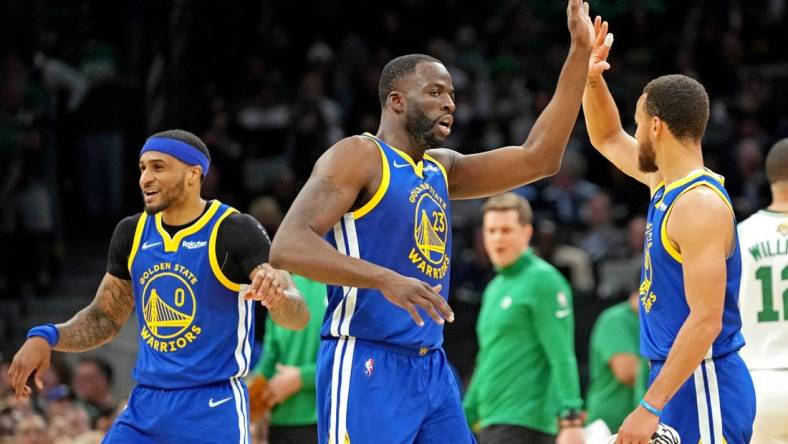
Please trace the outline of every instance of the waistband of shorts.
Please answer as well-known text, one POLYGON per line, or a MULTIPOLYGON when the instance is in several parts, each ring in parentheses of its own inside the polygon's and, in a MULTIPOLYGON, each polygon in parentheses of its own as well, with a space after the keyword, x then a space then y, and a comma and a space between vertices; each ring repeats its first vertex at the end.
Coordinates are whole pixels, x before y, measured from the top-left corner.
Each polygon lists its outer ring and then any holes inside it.
POLYGON ((163 391, 193 390, 197 390, 219 386, 231 383, 233 381, 238 381, 244 385, 246 385, 243 378, 239 377, 234 377, 229 379, 209 382, 200 385, 180 387, 171 387, 157 386, 139 383, 134 386, 136 387, 148 390, 163 391))
POLYGON ((323 336, 321 339, 325 341, 330 341, 337 342, 341 339, 347 339, 354 338, 356 342, 368 346, 381 349, 403 355, 414 357, 424 357, 432 354, 440 350, 440 347, 436 348, 421 347, 417 348, 400 346, 383 342, 364 339, 348 336, 339 337, 327 336, 329 337, 323 336))
MULTIPOLYGON (((709 358, 704 357, 700 363, 719 360, 727 358, 731 356, 737 355, 739 350, 737 349, 718 356, 713 356, 709 358)), ((664 359, 650 359, 649 362, 651 366, 660 366, 662 365, 667 361, 664 359)))

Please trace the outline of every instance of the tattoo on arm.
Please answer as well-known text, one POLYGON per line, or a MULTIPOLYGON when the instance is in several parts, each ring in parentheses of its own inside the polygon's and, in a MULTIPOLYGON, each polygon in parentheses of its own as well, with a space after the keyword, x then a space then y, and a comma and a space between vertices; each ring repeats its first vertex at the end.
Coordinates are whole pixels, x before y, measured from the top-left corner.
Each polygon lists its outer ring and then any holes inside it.
POLYGON ((128 318, 135 304, 130 281, 120 279, 107 274, 102 281, 92 302, 68 321, 57 325, 59 333, 59 342, 54 349, 58 351, 78 352, 92 349, 108 342, 118 334, 128 318))
POLYGON ((592 89, 594 89, 598 86, 599 82, 598 81, 593 79, 589 79, 587 82, 587 86, 592 89))

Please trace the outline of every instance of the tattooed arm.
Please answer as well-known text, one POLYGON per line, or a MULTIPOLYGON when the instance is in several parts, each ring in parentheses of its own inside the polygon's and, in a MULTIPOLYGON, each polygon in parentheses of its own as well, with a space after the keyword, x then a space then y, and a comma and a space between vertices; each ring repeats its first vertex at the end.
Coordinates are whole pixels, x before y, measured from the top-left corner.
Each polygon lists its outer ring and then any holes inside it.
POLYGON ((257 266, 250 274, 251 284, 245 298, 258 300, 268 309, 273 321, 282 327, 294 330, 300 330, 305 328, 310 318, 310 313, 301 293, 296 287, 290 275, 287 271, 275 269, 265 262, 257 266))
POLYGON ((91 304, 80 311, 69 320, 56 326, 59 333, 59 341, 53 349, 57 351, 70 352, 79 352, 86 351, 104 344, 115 338, 129 317, 135 304, 130 281, 121 279, 106 273, 91 304))
POLYGON ((56 325, 59 337, 54 347, 50 347, 46 339, 36 336, 28 338, 14 357, 8 373, 10 383, 18 398, 27 398, 32 390, 26 383, 31 374, 35 371, 35 381, 39 390, 43 389, 41 376, 49 366, 52 349, 67 352, 77 352, 89 350, 109 342, 117 335, 129 316, 134 306, 134 301, 130 281, 121 279, 106 273, 91 304, 79 312, 67 322, 56 325))

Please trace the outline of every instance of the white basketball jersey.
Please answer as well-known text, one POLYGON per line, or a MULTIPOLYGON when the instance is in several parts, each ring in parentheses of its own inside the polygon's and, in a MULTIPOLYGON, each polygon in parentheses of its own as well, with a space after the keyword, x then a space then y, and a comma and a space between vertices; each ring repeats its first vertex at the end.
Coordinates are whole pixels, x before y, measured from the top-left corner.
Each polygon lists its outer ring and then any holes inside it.
POLYGON ((739 302, 743 326, 742 330, 746 343, 740 353, 750 369, 788 369, 788 213, 761 210, 739 224, 738 231, 741 246, 742 268, 739 302))

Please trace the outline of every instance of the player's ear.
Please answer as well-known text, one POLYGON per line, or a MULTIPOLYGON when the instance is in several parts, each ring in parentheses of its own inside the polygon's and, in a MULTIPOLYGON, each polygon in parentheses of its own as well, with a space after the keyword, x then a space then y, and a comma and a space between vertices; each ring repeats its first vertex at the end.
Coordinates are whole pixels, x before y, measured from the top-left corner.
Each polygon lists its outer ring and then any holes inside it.
POLYGON ((654 115, 651 119, 651 130, 652 136, 656 139, 660 135, 663 130, 664 122, 654 115))
POLYGON ((405 99, 404 94, 398 91, 391 91, 388 96, 387 100, 388 106, 394 110, 394 111, 399 113, 404 112, 405 108, 405 99))

